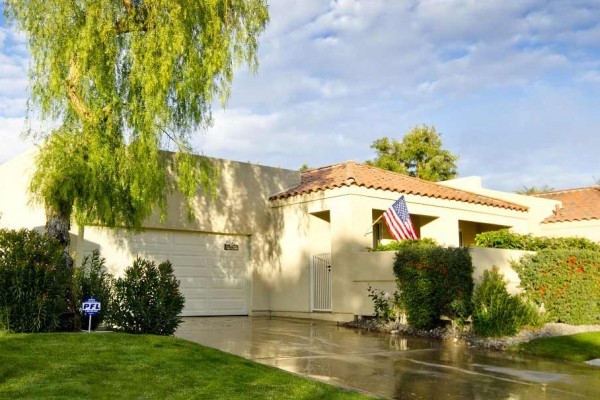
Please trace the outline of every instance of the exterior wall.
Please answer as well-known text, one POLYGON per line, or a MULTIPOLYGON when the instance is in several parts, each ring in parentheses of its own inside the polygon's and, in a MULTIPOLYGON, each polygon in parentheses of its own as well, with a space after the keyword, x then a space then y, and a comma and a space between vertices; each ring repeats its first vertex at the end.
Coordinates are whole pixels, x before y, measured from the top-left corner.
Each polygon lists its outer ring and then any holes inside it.
POLYGON ((517 273, 512 268, 511 263, 517 261, 526 254, 533 254, 534 252, 518 250, 512 250, 489 248, 472 247, 471 253, 474 269, 473 277, 476 284, 480 283, 483 276, 483 271, 487 270, 491 270, 494 266, 498 267, 499 271, 505 278, 507 282, 507 290, 512 294, 516 294, 523 291, 519 287, 520 283, 520 279, 517 273))
POLYGON ((0 227, 12 229, 28 228, 32 229, 37 228, 43 229, 45 225, 45 214, 43 208, 30 203, 30 196, 28 192, 28 188, 31 177, 33 173, 33 159, 36 153, 33 149, 8 161, 0 166, 0 227))
POLYGON ((561 205, 560 201, 551 200, 513 193, 499 191, 483 188, 480 177, 473 176, 473 177, 460 178, 437 183, 447 186, 495 198, 520 204, 529 207, 527 223, 513 226, 512 230, 517 233, 525 234, 530 233, 536 235, 540 234, 541 227, 540 223, 549 216, 551 216, 556 207, 561 205))
MULTIPOLYGON (((280 270, 269 276, 271 290, 271 310, 273 315, 289 315, 293 313, 310 313, 310 260, 312 255, 329 251, 332 256, 332 312, 328 317, 322 315, 318 317, 339 320, 351 320, 359 311, 372 314, 372 305, 366 290, 370 283, 380 289, 393 291, 395 286, 392 270, 393 253, 377 252, 366 252, 372 245, 373 209, 385 210, 399 197, 398 193, 351 186, 273 201, 272 208, 281 212, 285 223, 280 242, 283 258, 280 270), (314 240, 309 239, 316 229, 315 217, 309 214, 330 211, 329 238, 314 240)), ((481 224, 524 227, 529 224, 528 213, 492 207, 411 195, 405 195, 410 213, 427 216, 430 221, 421 227, 421 236, 433 238, 443 245, 459 246, 459 221, 481 224)))
POLYGON ((332 249, 335 223, 331 222, 339 218, 336 214, 338 199, 325 199, 316 194, 310 201, 300 198, 296 198, 296 202, 287 207, 273 206, 273 212, 281 216, 284 223, 279 239, 279 244, 282 250, 282 257, 277 270, 270 271, 262 276, 270 290, 271 296, 271 315, 313 317, 311 313, 310 282, 310 265, 312 256, 321 253, 331 253, 332 249))
MULTIPOLYGON (((299 172, 226 160, 212 159, 220 175, 216 199, 199 192, 194 203, 195 218, 189 222, 181 195, 175 194, 168 198, 168 216, 162 223, 158 215, 151 216, 144 224, 144 228, 250 236, 251 263, 248 267, 252 274, 252 309, 258 311, 270 309, 271 276, 282 269, 283 249, 280 243, 281 232, 286 229, 282 213, 269 207, 269 196, 299 184, 299 172)), ((35 151, 31 151, 0 165, 0 180, 3 189, 0 193, 0 227, 15 229, 22 228, 44 228, 45 216, 42 207, 28 206, 29 198, 27 190, 34 163, 35 151)), ((136 257, 116 239, 112 230, 98 227, 85 227, 86 234, 83 242, 77 237, 78 227, 73 225, 71 247, 75 253, 79 242, 83 248, 79 253, 96 248, 102 248, 102 254, 113 273, 118 273, 136 257)))
MULTIPOLYGON (((168 202, 168 216, 164 222, 155 214, 144 224, 144 228, 249 236, 252 281, 251 306, 253 313, 341 320, 350 320, 355 314, 372 314, 372 302, 367 296, 367 286, 393 292, 395 285, 392 269, 393 253, 365 251, 373 245, 373 210, 386 210, 398 197, 399 193, 349 186, 269 202, 268 196, 299 184, 299 174, 295 171, 224 160, 213 159, 220 176, 217 199, 199 192, 194 204, 195 218, 188 222, 181 195, 170 196, 168 202), (311 313, 311 284, 310 261, 312 256, 321 253, 332 253, 332 313, 311 313)), ((530 212, 522 212, 449 200, 410 195, 405 196, 410 213, 422 216, 421 237, 433 238, 442 245, 459 246, 459 229, 463 229, 463 235, 472 236, 479 226, 508 226, 519 232, 529 232, 534 228, 542 235, 573 235, 575 229, 600 239, 600 230, 595 222, 568 225, 548 224, 540 226, 538 218, 544 218, 554 209, 555 201, 480 189, 480 180, 467 180, 462 183, 465 189, 531 206, 530 212)), ((30 151, 0 166, 0 181, 3 189, 0 193, 0 227, 17 228, 44 228, 45 218, 42 208, 30 206, 27 191, 35 151, 30 151)), ((135 256, 108 228, 86 227, 84 241, 76 236, 78 229, 73 226, 72 248, 80 253, 99 247, 113 273, 119 273, 135 256)), ((507 276, 514 290, 518 284, 503 255, 505 250, 496 250, 480 253, 485 249, 474 249, 473 256, 477 279, 483 269, 497 265, 507 276)))
MULTIPOLYGON (((394 252, 362 252, 352 254, 352 262, 342 267, 338 266, 338 271, 341 267, 347 274, 347 281, 342 295, 340 301, 344 301, 352 312, 343 314, 362 315, 366 316, 373 315, 373 302, 368 296, 367 289, 370 285, 373 289, 382 290, 392 293, 398 289, 393 272, 394 252)), ((481 281, 484 270, 490 270, 496 265, 507 281, 507 289, 512 294, 520 293, 522 289, 519 288, 520 280, 517 273, 511 267, 511 261, 517 261, 525 254, 532 253, 525 251, 481 248, 471 248, 471 253, 474 269, 473 277, 476 285, 481 281)), ((339 298, 336 293, 335 299, 339 298)))
POLYGON ((554 223, 549 223, 541 224, 539 232, 539 235, 551 237, 581 237, 586 238, 595 242, 600 242, 600 220, 588 220, 586 221, 578 221, 554 223))

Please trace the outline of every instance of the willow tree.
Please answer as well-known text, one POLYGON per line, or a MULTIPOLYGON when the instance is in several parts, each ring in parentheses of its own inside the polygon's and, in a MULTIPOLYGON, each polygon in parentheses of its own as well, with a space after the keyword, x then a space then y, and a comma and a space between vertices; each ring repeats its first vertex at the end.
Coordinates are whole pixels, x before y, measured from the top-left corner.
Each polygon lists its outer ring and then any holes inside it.
POLYGON ((234 69, 246 63, 252 71, 257 67, 258 38, 268 22, 268 9, 264 0, 4 0, 5 14, 12 23, 26 34, 31 58, 29 114, 46 121, 52 128, 35 137, 41 142, 30 190, 46 206, 47 232, 68 245, 68 232, 72 218, 81 225, 92 223, 113 226, 138 227, 155 209, 166 214, 166 197, 175 187, 190 199, 199 188, 210 189, 215 173, 207 161, 192 154, 191 142, 193 134, 211 123, 211 105, 218 100, 224 105, 230 93, 234 69))

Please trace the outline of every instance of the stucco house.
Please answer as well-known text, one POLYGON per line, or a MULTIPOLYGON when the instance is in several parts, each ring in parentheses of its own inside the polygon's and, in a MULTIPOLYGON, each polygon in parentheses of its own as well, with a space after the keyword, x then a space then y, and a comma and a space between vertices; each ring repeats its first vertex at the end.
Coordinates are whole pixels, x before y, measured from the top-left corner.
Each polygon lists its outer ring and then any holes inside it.
MULTIPOLYGON (((300 173, 295 171, 227 160, 211 159, 220 172, 217 199, 199 192, 194 202, 196 217, 188 222, 181 197, 175 193, 168 199, 169 215, 162 223, 156 215, 145 222, 142 232, 130 233, 123 229, 110 229, 98 226, 73 227, 71 249, 79 258, 95 249, 99 249, 111 272, 118 275, 138 255, 160 261, 167 259, 172 261, 186 299, 183 315, 258 315, 263 314, 345 320, 372 313, 372 305, 366 295, 366 287, 371 284, 386 288, 394 283, 390 278, 392 253, 367 251, 389 235, 385 226, 376 220, 400 195, 404 195, 417 233, 451 246, 472 244, 476 233, 507 227, 522 233, 543 233, 547 220, 562 203, 562 199, 524 196, 485 189, 477 178, 460 179, 439 183, 428 182, 351 161, 300 173)), ((29 204, 27 187, 33 168, 34 150, 0 165, 0 228, 43 228, 45 221, 43 207, 29 204)))
POLYGON ((558 201, 562 204, 554 210, 550 215, 541 222, 540 229, 540 233, 544 236, 582 236, 594 241, 600 242, 600 187, 597 186, 555 191, 534 195, 534 197, 558 201))

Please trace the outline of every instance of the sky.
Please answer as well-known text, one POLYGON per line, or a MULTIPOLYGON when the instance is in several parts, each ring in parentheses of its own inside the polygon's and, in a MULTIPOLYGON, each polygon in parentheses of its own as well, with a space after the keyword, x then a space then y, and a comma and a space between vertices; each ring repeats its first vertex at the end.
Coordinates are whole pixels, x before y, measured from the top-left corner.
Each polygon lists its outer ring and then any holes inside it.
MULTIPOLYGON (((209 156, 292 169, 305 165, 318 167, 351 160, 362 162, 376 157, 370 146, 375 139, 385 137, 400 139, 415 125, 432 125, 440 132, 444 147, 459 156, 458 167, 460 177, 480 175, 486 188, 511 191, 535 185, 560 189, 589 186, 600 180, 600 0, 591 0, 269 0, 270 22, 260 40, 259 69, 255 74, 242 69, 237 72, 226 108, 213 107, 214 126, 194 136, 196 150, 209 156)), ((34 145, 22 135, 26 113, 28 56, 26 38, 0 18, 0 164, 34 145)))

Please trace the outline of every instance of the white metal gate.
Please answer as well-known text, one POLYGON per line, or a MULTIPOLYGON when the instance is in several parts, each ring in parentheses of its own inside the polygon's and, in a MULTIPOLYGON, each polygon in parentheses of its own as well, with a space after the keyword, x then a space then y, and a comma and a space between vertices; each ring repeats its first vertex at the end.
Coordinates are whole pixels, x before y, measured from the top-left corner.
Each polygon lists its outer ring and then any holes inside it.
POLYGON ((312 291, 311 298, 312 302, 311 306, 313 311, 331 311, 332 297, 331 259, 331 254, 327 253, 323 253, 321 254, 313 255, 311 265, 311 293, 312 291))

